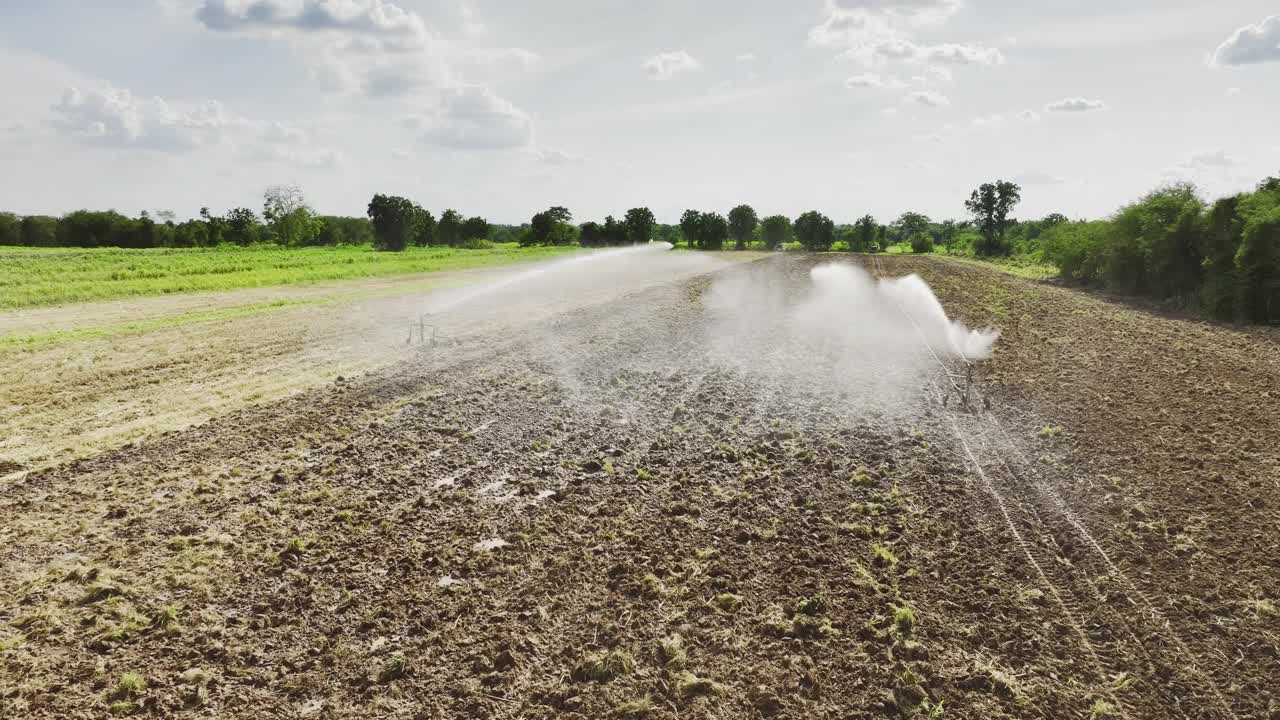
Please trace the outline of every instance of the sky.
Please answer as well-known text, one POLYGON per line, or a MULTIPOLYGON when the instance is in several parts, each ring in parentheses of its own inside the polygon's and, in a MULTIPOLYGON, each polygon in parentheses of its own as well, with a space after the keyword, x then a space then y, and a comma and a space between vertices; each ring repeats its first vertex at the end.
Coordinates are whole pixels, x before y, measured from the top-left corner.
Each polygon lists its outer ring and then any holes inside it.
POLYGON ((819 210, 843 223, 870 212, 885 222, 910 209, 939 219, 964 216, 963 202, 980 182, 1011 178, 1024 188, 1018 217, 1103 217, 1165 182, 1194 181, 1208 200, 1249 188, 1280 167, 1280 6, 1273 0, 1078 0, 1069 3, 1014 0, 124 0, 3 0, 0 11, 0 208, 23 214, 60 214, 77 208, 174 211, 181 218, 243 206, 260 210, 266 186, 295 182, 320 213, 362 215, 373 193, 404 195, 437 213, 446 207, 514 224, 551 205, 567 205, 579 222, 647 205, 666 223, 687 208, 721 211, 748 202, 762 215, 819 210))

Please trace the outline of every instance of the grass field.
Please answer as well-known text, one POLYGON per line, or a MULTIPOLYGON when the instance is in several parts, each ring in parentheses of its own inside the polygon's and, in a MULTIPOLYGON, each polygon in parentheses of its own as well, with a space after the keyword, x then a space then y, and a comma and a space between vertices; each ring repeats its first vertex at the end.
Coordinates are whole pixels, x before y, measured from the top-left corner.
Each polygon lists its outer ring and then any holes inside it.
POLYGON ((401 253, 378 252, 369 247, 284 248, 273 246, 133 250, 114 248, 0 248, 0 308, 17 308, 129 297, 274 286, 357 278, 468 269, 550 258, 576 251, 577 247, 546 247, 522 248, 510 243, 485 250, 438 248, 413 248, 401 253))

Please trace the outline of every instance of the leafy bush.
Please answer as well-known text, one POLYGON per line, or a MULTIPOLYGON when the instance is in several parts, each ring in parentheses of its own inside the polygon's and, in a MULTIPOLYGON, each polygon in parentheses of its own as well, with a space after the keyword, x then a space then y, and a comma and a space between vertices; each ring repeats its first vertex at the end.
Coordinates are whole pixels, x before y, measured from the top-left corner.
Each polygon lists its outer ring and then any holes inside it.
POLYGON ((1057 225, 1045 232, 1040 238, 1040 251, 1043 259, 1057 267, 1062 275, 1077 282, 1094 283, 1099 280, 1105 260, 1106 237, 1111 225, 1105 221, 1069 223, 1057 225))
POLYGON ((914 253, 931 253, 934 249, 934 242, 932 236, 927 233, 922 232, 914 234, 910 239, 911 251, 914 253))
POLYGON ((462 249, 477 250, 486 250, 494 248, 494 243, 485 238, 469 238, 464 240, 461 246, 462 249))

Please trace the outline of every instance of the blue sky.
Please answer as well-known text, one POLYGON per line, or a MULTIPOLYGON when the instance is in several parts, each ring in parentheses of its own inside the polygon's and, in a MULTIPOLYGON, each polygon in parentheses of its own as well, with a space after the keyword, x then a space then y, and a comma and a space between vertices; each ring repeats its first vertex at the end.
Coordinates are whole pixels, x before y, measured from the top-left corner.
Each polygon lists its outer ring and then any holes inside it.
POLYGON ((1192 179, 1209 198, 1243 189, 1280 170, 1280 91, 1280 16, 1273 2, 1200 3, 1182 0, 1051 3, 982 0, 550 0, 537 3, 493 0, 9 0, 0 6, 0 205, 20 213, 59 213, 81 207, 197 213, 200 208, 260 207, 263 187, 296 181, 321 213, 361 214, 373 192, 404 194, 435 210, 448 207, 514 223, 551 204, 567 205, 581 221, 645 204, 670 222, 686 207, 725 210, 741 202, 792 216, 816 207, 842 222, 869 212, 887 220, 906 210, 957 218, 971 187, 990 178, 1014 178, 1024 186, 1023 218, 1061 211, 1075 217, 1099 217, 1164 181, 1192 179))

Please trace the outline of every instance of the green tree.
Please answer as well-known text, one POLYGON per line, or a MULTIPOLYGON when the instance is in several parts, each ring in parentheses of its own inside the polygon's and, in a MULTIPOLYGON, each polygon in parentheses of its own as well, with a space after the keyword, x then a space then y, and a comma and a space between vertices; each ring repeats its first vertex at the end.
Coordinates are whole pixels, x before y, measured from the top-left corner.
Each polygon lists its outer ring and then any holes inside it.
POLYGON ((437 221, 431 212, 415 204, 414 209, 413 229, 411 235, 411 241, 415 246, 424 247, 437 244, 437 221))
POLYGON ((618 221, 613 215, 607 215, 603 227, 603 231, 605 238, 605 244, 616 247, 624 245, 628 243, 629 234, 627 225, 623 222, 618 221))
POLYGON ((460 226, 461 246, 471 249, 484 249, 490 247, 488 236, 490 227, 487 220, 478 216, 467 218, 460 226))
POLYGON ((1204 205, 1190 184, 1182 183, 1160 188, 1121 209, 1112 220, 1107 254, 1106 273, 1109 286, 1121 293, 1152 294, 1162 298, 1186 297, 1198 288, 1202 269, 1200 243, 1204 205))
POLYGON ((879 249, 877 239, 877 234, 878 226, 873 216, 868 214, 859 218, 855 225, 858 250, 862 252, 874 252, 879 249))
POLYGON ((594 221, 589 221, 582 224, 579 229, 580 245, 584 247, 600 247, 606 245, 606 237, 603 226, 599 223, 594 221))
POLYGON ((520 241, 522 245, 570 245, 578 241, 576 230, 571 224, 572 216, 568 209, 561 206, 554 206, 545 211, 535 214, 531 220, 529 231, 522 236, 520 241))
POLYGON ((205 237, 206 237, 207 246, 216 246, 222 244, 223 240, 224 223, 222 218, 211 213, 208 207, 202 207, 199 213, 206 227, 205 237))
POLYGON ((697 229, 698 247, 704 250, 721 250, 729 235, 729 224, 726 218, 718 213, 703 213, 699 216, 697 229))
POLYGON ((686 209, 681 216, 679 223, 680 232, 689 248, 696 248, 698 241, 698 230, 702 213, 699 211, 691 209, 686 209))
POLYGON ((792 225, 790 219, 782 215, 775 215, 764 218, 761 222, 761 238, 764 245, 767 249, 774 250, 781 247, 791 240, 792 234, 792 225))
POLYGON ((8 212, 0 212, 0 245, 17 245, 21 244, 21 219, 15 214, 8 212))
POLYGON ((451 247, 456 247, 461 244, 462 238, 461 227, 464 217, 454 209, 446 209, 442 214, 436 229, 436 233, 439 243, 451 247))
POLYGON ((1240 246, 1236 254, 1237 306, 1241 320, 1258 323, 1280 323, 1280 183, 1273 178, 1269 178, 1259 185, 1258 191, 1242 199, 1239 205, 1239 214, 1243 221, 1240 246))
POLYGON ((909 211, 903 213, 895 223, 898 237, 909 243, 914 253, 928 253, 934 250, 934 240, 931 231, 931 220, 925 214, 909 211))
POLYGON ((299 186, 295 185, 275 185, 267 188, 264 192, 264 206, 263 217, 275 242, 287 246, 304 246, 313 244, 323 227, 312 210, 307 204, 299 186))
POLYGON ((959 232, 959 225, 954 220, 948 219, 939 224, 938 233, 938 240, 949 252, 959 232))
POLYGON ((794 224, 795 235, 804 248, 811 251, 827 251, 834 242, 834 224, 832 220, 818 211, 809 211, 798 217, 794 224))
POLYGON ((970 199, 966 201, 965 206, 973 216, 983 241, 975 248, 976 253, 981 256, 1002 255, 1007 254, 1009 248, 1005 242, 1005 235, 1009 222, 1008 217, 1021 198, 1021 189, 1017 184, 1006 181, 998 181, 994 183, 984 183, 972 193, 970 199))
POLYGON ((375 194, 368 207, 367 213, 372 223, 376 246, 379 250, 399 252, 405 249, 413 237, 417 208, 413 202, 403 197, 375 194))
POLYGON ((206 221, 190 220, 177 225, 174 229, 173 242, 174 247, 206 247, 210 245, 208 233, 208 225, 206 221))
POLYGON ((654 215, 648 207, 640 207, 628 210, 624 218, 623 224, 625 225, 628 241, 634 244, 638 243, 643 244, 651 241, 657 223, 654 215))
POLYGON ((235 208, 225 215, 223 221, 224 226, 223 239, 228 242, 243 246, 247 246, 260 242, 262 237, 262 227, 257 215, 253 210, 246 208, 235 208))
POLYGON ((368 218, 358 218, 331 216, 322 216, 318 218, 321 225, 321 232, 316 236, 315 244, 323 246, 354 245, 373 245, 376 241, 373 225, 368 218))
POLYGON ((759 222, 756 211, 749 205, 743 204, 734 208, 729 212, 728 219, 730 236, 735 240, 735 250, 744 250, 748 242, 754 233, 759 222))
POLYGON ((1054 225, 1041 236, 1041 251, 1043 259, 1057 267, 1064 278, 1084 283, 1095 283, 1102 277, 1111 228, 1107 221, 1064 223, 1054 225))
POLYGON ((20 228, 21 245, 31 247, 56 247, 58 219, 52 217, 44 216, 23 216, 20 228))

